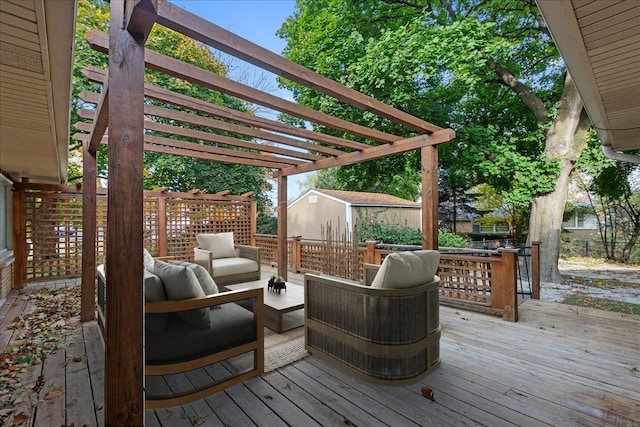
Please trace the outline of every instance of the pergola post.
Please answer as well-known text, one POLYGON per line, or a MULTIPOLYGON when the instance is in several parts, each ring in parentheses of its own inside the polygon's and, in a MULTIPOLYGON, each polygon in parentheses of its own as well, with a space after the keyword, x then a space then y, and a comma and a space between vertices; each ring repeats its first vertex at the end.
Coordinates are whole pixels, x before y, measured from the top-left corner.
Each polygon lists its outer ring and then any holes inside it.
POLYGON ((105 333, 105 425, 144 425, 143 293, 140 285, 143 275, 143 174, 144 94, 144 42, 153 24, 153 16, 140 8, 149 8, 149 0, 112 0, 110 10, 109 64, 108 97, 109 110, 108 211, 106 271, 107 282, 106 291, 107 306, 105 333))
POLYGON ((82 183, 83 203, 82 219, 83 223, 82 246, 82 267, 81 290, 81 311, 80 316, 82 322, 90 321, 95 319, 95 287, 96 283, 95 279, 96 267, 96 213, 97 209, 96 188, 96 165, 97 161, 95 151, 93 154, 89 149, 90 142, 86 140, 83 144, 83 179, 82 183))
POLYGON ((421 148, 421 175, 422 187, 421 191, 422 205, 422 248, 438 250, 438 210, 439 206, 438 191, 438 150, 437 145, 426 146, 421 148))
POLYGON ((287 277, 287 265, 288 261, 287 256, 287 176, 278 176, 277 180, 278 188, 277 198, 278 202, 277 209, 277 230, 278 234, 277 249, 278 275, 282 276, 286 281, 287 277))

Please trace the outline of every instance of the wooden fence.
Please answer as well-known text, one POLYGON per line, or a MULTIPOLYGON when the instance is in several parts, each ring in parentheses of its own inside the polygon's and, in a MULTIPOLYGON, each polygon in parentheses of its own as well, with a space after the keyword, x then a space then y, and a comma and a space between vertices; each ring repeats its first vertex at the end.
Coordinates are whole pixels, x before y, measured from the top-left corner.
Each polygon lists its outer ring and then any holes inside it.
MULTIPOLYGON (((15 269, 14 288, 21 288, 26 283, 80 277, 82 265, 82 191, 76 186, 32 184, 24 182, 14 184, 13 208, 15 269)), ((154 256, 169 256, 184 260, 193 260, 193 249, 196 245, 196 234, 234 231, 235 244, 255 245, 256 215, 256 205, 250 194, 235 196, 222 193, 212 195, 197 192, 181 193, 172 193, 161 191, 144 191, 144 245, 154 256)), ((107 225, 107 198, 105 189, 99 189, 97 196, 96 240, 96 262, 100 264, 104 260, 107 225)))
MULTIPOLYGON (((440 301, 446 304, 502 316, 505 320, 517 321, 517 292, 519 264, 517 249, 477 250, 461 253, 459 248, 440 248, 441 258, 438 273, 441 279, 440 294, 440 301)), ((416 246, 383 245, 372 242, 361 244, 354 244, 342 241, 314 240, 293 237, 288 239, 289 269, 295 273, 320 273, 362 281, 362 263, 380 264, 388 254, 398 251, 420 249, 416 246)), ((256 245, 262 248, 261 253, 262 262, 273 266, 277 265, 277 237, 270 235, 256 235, 256 245)), ((539 277, 538 250, 539 246, 536 242, 532 247, 524 262, 529 262, 529 267, 533 272, 531 286, 533 298, 539 298, 539 277)))

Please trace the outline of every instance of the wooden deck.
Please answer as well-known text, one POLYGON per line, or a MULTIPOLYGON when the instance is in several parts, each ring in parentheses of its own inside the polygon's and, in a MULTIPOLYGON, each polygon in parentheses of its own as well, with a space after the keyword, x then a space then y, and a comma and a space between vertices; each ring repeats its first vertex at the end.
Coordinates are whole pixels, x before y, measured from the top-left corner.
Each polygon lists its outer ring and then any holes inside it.
MULTIPOLYGON (((640 317, 552 303, 527 300, 520 307, 520 322, 506 322, 497 317, 441 306, 442 337, 441 342, 442 367, 419 383, 405 387, 382 387, 356 379, 317 357, 311 356, 190 405, 146 412, 146 424, 152 426, 271 426, 354 425, 358 426, 465 425, 640 426, 640 317), (433 390, 434 401, 429 400, 420 393, 423 387, 433 390)), ((64 350, 59 351, 25 374, 33 382, 40 374, 45 381, 37 406, 30 408, 29 421, 21 425, 42 426, 81 425, 103 425, 103 347, 94 321, 78 327, 78 341, 64 350)), ((13 293, 0 310, 2 346, 6 345, 8 337, 6 326, 15 315, 28 308, 23 299, 13 293)))

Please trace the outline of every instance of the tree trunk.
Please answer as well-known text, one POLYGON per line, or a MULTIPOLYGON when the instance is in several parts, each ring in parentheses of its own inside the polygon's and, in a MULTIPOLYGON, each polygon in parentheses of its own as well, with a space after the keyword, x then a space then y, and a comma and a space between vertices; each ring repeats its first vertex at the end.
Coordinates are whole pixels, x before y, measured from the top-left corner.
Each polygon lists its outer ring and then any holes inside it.
POLYGON ((557 115, 546 136, 545 155, 551 159, 558 159, 561 168, 554 192, 535 197, 532 202, 528 239, 529 244, 534 241, 540 241, 540 277, 542 282, 561 282, 561 276, 558 267, 558 261, 560 253, 561 231, 570 178, 575 162, 586 146, 586 139, 589 126, 589 120, 583 112, 582 102, 569 73, 567 73, 561 99, 558 105, 557 115))

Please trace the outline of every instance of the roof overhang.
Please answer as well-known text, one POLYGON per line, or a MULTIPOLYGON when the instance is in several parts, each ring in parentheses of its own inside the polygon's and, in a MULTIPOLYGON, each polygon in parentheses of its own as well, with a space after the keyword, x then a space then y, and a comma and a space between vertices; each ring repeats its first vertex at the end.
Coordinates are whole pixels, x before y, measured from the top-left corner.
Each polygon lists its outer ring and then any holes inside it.
POLYGON ((597 1, 560 1, 538 0, 537 3, 559 50, 582 98, 586 110, 605 148, 612 151, 640 150, 640 2, 636 0, 624 0, 619 2, 597 1))
POLYGON ((51 183, 64 183, 67 178, 71 93, 76 9, 76 0, 23 0, 19 2, 0 1, 1 24, 0 29, 0 118, 0 168, 12 179, 17 181, 28 177, 32 182, 51 183))

